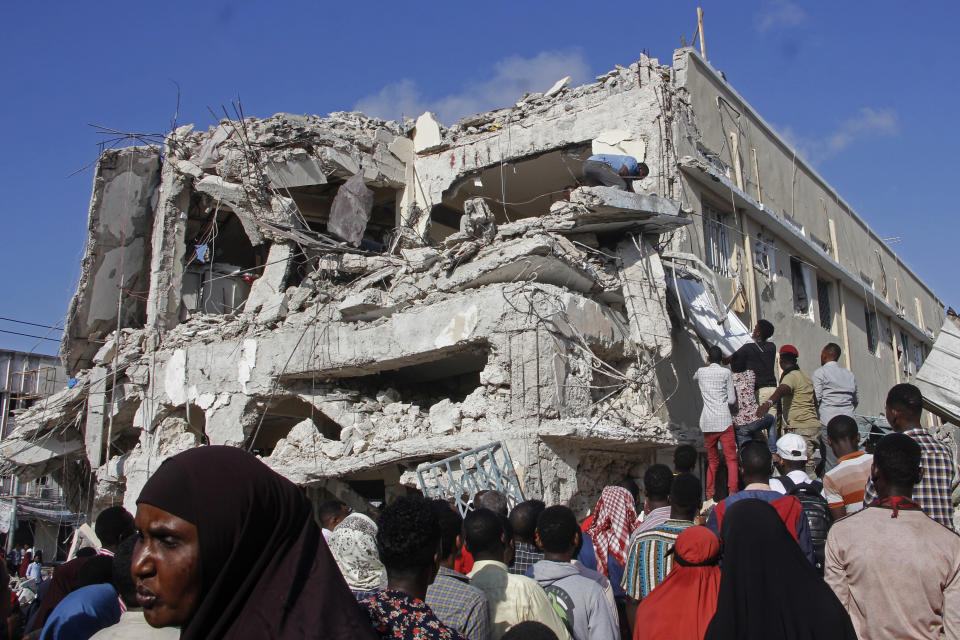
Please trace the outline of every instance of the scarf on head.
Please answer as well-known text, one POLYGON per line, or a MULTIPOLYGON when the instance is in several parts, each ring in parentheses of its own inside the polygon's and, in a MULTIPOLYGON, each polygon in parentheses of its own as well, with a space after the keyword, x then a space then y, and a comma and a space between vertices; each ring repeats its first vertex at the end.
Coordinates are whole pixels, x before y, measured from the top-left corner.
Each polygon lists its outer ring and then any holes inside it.
POLYGON ((312 506, 301 489, 243 450, 226 446, 206 446, 188 450, 165 461, 145 485, 136 503, 149 504, 197 526, 201 572, 201 596, 197 607, 181 631, 181 640, 210 639, 250 640, 264 638, 283 640, 340 637, 375 638, 369 621, 348 589, 314 520, 312 506))
POLYGON ((692 526, 680 533, 671 552, 674 556, 674 566, 664 580, 641 601, 636 614, 638 622, 635 628, 633 640, 656 640, 666 638, 674 640, 701 640, 716 610, 720 579, 718 563, 720 552, 720 542, 716 535, 704 526, 692 526))
POLYGON ((636 528, 637 518, 634 499, 630 492, 620 486, 607 486, 603 490, 594 510, 594 519, 587 533, 592 539, 597 559, 598 571, 609 578, 608 554, 612 554, 621 565, 626 565, 627 545, 632 531, 636 528))
POLYGON ((730 506, 722 522, 723 562, 715 614, 707 629, 704 640, 808 640, 855 640, 856 636, 851 620, 840 601, 806 557, 772 505, 757 499, 743 499, 730 506))
POLYGON ((384 566, 379 560, 376 542, 377 527, 373 520, 363 514, 355 513, 348 516, 334 529, 329 541, 330 550, 348 585, 352 590, 363 591, 386 587, 386 574, 384 566))

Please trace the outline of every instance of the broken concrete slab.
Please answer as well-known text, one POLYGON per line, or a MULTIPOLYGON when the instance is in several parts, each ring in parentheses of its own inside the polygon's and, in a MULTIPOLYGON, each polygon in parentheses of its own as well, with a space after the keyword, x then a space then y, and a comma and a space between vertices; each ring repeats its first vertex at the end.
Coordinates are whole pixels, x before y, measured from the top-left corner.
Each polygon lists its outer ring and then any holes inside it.
POLYGON ((470 261, 460 265, 448 274, 442 273, 436 274, 436 287, 441 291, 460 291, 492 284, 527 280, 558 285, 576 291, 587 292, 594 289, 596 281, 588 269, 561 258, 562 252, 557 249, 557 242, 544 233, 530 238, 522 238, 495 244, 481 251, 470 261))
POLYGON ((321 160, 317 158, 305 157, 307 158, 292 158, 282 162, 271 162, 266 164, 265 172, 273 187, 277 189, 283 189, 324 184, 328 183, 324 166, 321 160))
POLYGON ((430 429, 432 433, 441 434, 446 434, 458 430, 461 422, 461 411, 460 407, 454 404, 449 398, 446 398, 430 407, 429 412, 430 429))
POLYGON ((440 125, 435 115, 430 112, 426 112, 417 118, 416 125, 413 135, 414 152, 418 154, 433 152, 442 145, 442 137, 440 129, 440 125))
POLYGON ((359 245, 362 239, 373 208, 374 200, 373 191, 366 187, 363 176, 358 174, 350 178, 339 188, 331 206, 329 219, 327 227, 330 232, 339 238, 355 246, 359 245))
POLYGON ((274 243, 268 252, 266 265, 260 278, 254 281, 244 307, 244 313, 257 313, 267 301, 285 289, 286 278, 290 268, 291 259, 296 247, 291 243, 274 243))
POLYGON ((557 81, 550 89, 549 89, 543 94, 545 98, 551 98, 558 94, 568 87, 571 81, 571 76, 567 76, 557 81))
POLYGON ((288 308, 287 303, 288 299, 286 293, 278 293, 268 297, 257 314, 255 322, 259 325, 274 325, 287 316, 288 308))
POLYGON ((647 233, 665 233, 690 224, 692 220, 682 215, 680 202, 654 195, 633 193, 612 187, 581 187, 570 192, 569 200, 561 200, 551 206, 551 213, 556 214, 556 220, 544 224, 545 229, 559 233, 605 233, 633 231, 647 233))
POLYGON ((420 248, 406 248, 401 250, 401 254, 407 262, 410 271, 415 272, 421 272, 430 268, 440 257, 440 253, 435 249, 428 247, 420 248))
POLYGON ((337 307, 342 319, 346 321, 366 321, 389 315, 395 308, 392 300, 386 292, 378 289, 367 289, 359 293, 347 297, 337 307))

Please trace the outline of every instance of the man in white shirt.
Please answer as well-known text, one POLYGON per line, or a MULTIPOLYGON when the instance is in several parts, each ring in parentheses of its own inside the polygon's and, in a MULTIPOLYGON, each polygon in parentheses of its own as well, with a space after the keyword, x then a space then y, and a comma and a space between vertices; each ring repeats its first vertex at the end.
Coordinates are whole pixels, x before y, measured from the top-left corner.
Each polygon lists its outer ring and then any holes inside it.
POLYGON ((507 519, 487 509, 479 509, 468 514, 464 520, 464 536, 467 548, 475 560, 472 571, 468 575, 472 585, 484 592, 489 603, 491 623, 491 640, 499 640, 510 627, 528 620, 534 620, 547 626, 556 634, 559 640, 571 640, 570 634, 554 608, 546 593, 536 580, 508 572, 507 563, 512 555, 512 533, 507 519))
POLYGON ((738 471, 737 450, 732 417, 730 406, 736 404, 736 395, 731 371, 722 365, 723 355, 718 346, 710 346, 706 366, 699 368, 694 375, 694 379, 698 382, 703 400, 703 408, 700 419, 700 428, 703 433, 708 459, 708 469, 706 483, 706 501, 712 500, 714 496, 716 472, 719 465, 718 443, 722 446, 728 472, 728 487, 730 495, 736 493, 738 486, 738 471))
POLYGON ((828 343, 821 352, 821 367, 815 371, 811 377, 815 393, 821 427, 821 450, 824 460, 823 473, 830 472, 838 463, 837 457, 827 443, 827 426, 831 419, 839 415, 854 416, 854 411, 858 403, 858 393, 854 373, 839 366, 838 361, 841 355, 841 348, 836 343, 828 343))

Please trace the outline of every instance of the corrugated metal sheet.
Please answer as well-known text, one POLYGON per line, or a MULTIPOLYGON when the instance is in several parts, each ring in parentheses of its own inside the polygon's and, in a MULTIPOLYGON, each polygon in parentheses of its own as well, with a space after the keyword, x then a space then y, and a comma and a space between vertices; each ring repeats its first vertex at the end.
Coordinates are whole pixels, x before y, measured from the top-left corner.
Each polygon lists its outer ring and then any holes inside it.
POLYGON ((916 376, 915 382, 923 394, 927 410, 960 427, 960 321, 955 317, 948 316, 931 351, 916 376))

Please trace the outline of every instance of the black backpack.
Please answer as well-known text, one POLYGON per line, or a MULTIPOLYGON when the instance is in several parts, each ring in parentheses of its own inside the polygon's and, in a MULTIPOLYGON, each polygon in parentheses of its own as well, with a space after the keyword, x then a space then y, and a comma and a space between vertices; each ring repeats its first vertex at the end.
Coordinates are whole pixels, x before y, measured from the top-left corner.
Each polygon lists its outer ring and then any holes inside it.
POLYGON ((828 532, 834 521, 827 501, 822 495, 823 484, 817 480, 807 483, 796 483, 785 475, 778 478, 786 490, 787 494, 797 497, 800 502, 808 523, 814 549, 815 567, 823 574, 825 555, 825 546, 828 532))

